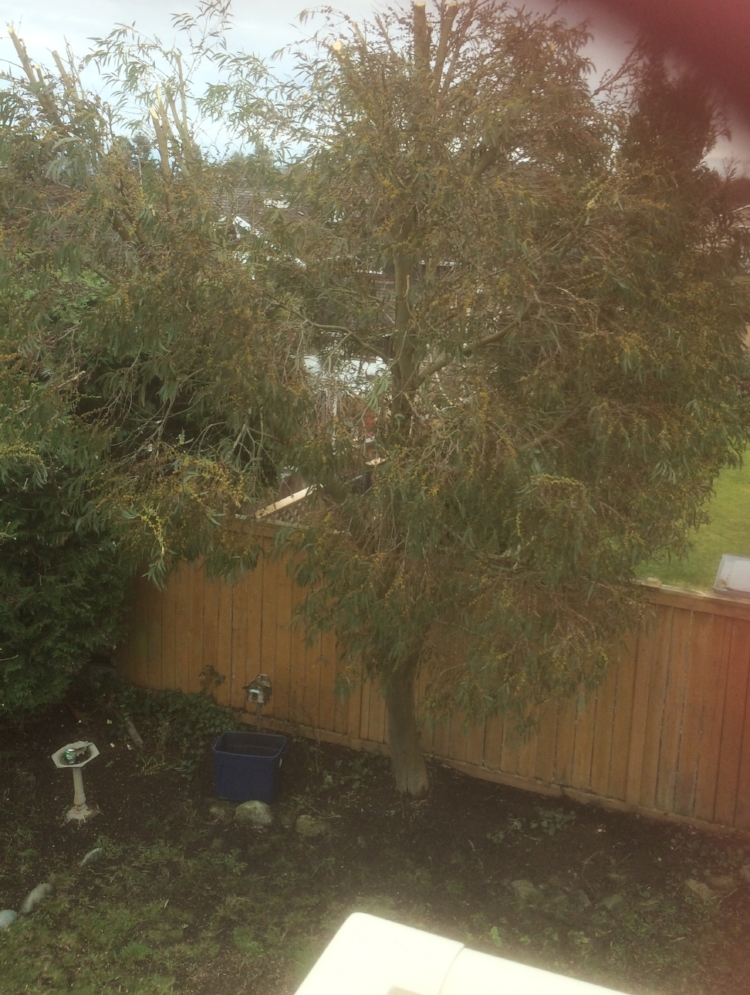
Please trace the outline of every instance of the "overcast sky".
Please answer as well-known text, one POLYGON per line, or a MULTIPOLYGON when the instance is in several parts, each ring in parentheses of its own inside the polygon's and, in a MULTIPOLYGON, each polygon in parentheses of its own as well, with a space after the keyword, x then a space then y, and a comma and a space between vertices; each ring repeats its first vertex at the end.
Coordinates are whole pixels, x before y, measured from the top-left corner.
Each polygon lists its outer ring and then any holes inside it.
MULTIPOLYGON (((171 41, 175 35, 170 16, 175 11, 195 10, 197 6, 187 0, 88 0, 74 4, 62 0, 0 0, 0 57, 7 68, 8 60, 15 62, 15 54, 4 26, 11 22, 25 42, 32 58, 43 63, 51 61, 49 54, 52 49, 63 51, 66 38, 77 55, 84 54, 90 47, 89 38, 106 34, 118 23, 133 23, 147 35, 157 34, 165 41, 171 41)), ((233 28, 228 40, 229 49, 248 51, 267 59, 278 49, 304 36, 297 17, 301 10, 320 5, 299 0, 233 0, 233 28)), ((574 22, 588 17, 595 37, 588 53, 595 63, 599 72, 620 62, 632 43, 635 31, 631 25, 617 22, 605 16, 587 0, 576 0, 568 4, 568 19, 574 22)), ((711 164, 718 168, 729 156, 734 156, 750 171, 750 131, 734 123, 735 139, 731 146, 723 140, 710 157, 711 164)), ((365 18, 381 5, 375 0, 340 0, 330 4, 357 19, 365 18)), ((534 0, 533 7, 540 8, 547 0, 534 0)))

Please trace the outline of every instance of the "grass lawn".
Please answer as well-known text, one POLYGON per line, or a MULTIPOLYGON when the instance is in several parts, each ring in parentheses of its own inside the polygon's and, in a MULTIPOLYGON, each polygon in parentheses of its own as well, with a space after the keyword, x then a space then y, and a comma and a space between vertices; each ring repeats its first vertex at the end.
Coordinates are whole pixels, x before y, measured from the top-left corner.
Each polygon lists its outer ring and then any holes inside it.
POLYGON ((725 469, 715 483, 715 496, 709 505, 710 523, 695 534, 692 549, 684 560, 648 564, 640 572, 641 576, 656 576, 665 584, 703 590, 712 590, 722 554, 726 553, 750 557, 750 454, 746 454, 744 466, 739 470, 725 469))

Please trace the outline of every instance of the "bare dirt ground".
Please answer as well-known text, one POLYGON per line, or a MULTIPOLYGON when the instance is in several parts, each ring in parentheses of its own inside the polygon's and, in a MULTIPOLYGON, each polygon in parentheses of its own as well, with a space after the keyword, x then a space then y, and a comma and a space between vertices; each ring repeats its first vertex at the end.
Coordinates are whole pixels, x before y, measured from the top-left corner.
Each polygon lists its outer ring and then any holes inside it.
POLYGON ((750 861, 750 842, 743 837, 714 835, 496 786, 433 764, 431 795, 420 803, 403 806, 392 786, 387 760, 301 739, 291 741, 284 763, 272 827, 262 830, 235 824, 232 805, 215 805, 210 743, 190 777, 174 769, 180 760, 146 742, 142 751, 118 737, 104 710, 82 715, 65 706, 20 731, 5 729, 0 737, 0 908, 18 910, 31 888, 50 880, 52 894, 0 936, 0 993, 22 993, 238 995, 290 995, 346 916, 359 909, 455 938, 481 950, 642 995, 745 995, 750 989, 750 883, 741 874, 750 861), (49 756, 66 742, 93 739, 102 754, 84 769, 86 792, 102 813, 81 828, 63 824, 62 817, 72 801, 72 777, 54 767, 49 756), (302 837, 294 828, 298 814, 309 814, 326 828, 317 838, 302 837), (79 861, 95 847, 101 850, 83 869, 79 861))

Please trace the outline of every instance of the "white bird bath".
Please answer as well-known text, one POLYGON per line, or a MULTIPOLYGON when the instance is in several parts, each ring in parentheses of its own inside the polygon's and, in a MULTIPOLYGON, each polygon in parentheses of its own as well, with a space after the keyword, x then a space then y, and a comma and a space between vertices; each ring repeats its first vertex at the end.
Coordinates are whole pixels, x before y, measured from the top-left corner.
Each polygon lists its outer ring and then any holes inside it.
POLYGON ((72 770, 74 787, 74 804, 66 814, 66 821, 84 822, 98 814, 99 810, 94 806, 87 806, 83 785, 82 767, 99 755, 99 751, 92 742, 79 741, 65 745, 54 753, 51 758, 58 768, 67 768, 72 770))

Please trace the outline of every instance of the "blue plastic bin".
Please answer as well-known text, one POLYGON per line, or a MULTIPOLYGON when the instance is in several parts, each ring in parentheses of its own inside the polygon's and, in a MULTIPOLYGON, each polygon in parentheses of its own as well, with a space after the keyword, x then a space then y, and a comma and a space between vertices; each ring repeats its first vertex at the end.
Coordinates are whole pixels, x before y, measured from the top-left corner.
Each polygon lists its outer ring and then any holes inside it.
POLYGON ((274 734, 243 732, 222 733, 213 745, 215 777, 215 790, 217 797, 239 802, 258 800, 268 803, 273 801, 277 787, 282 758, 287 748, 287 736, 274 734))

